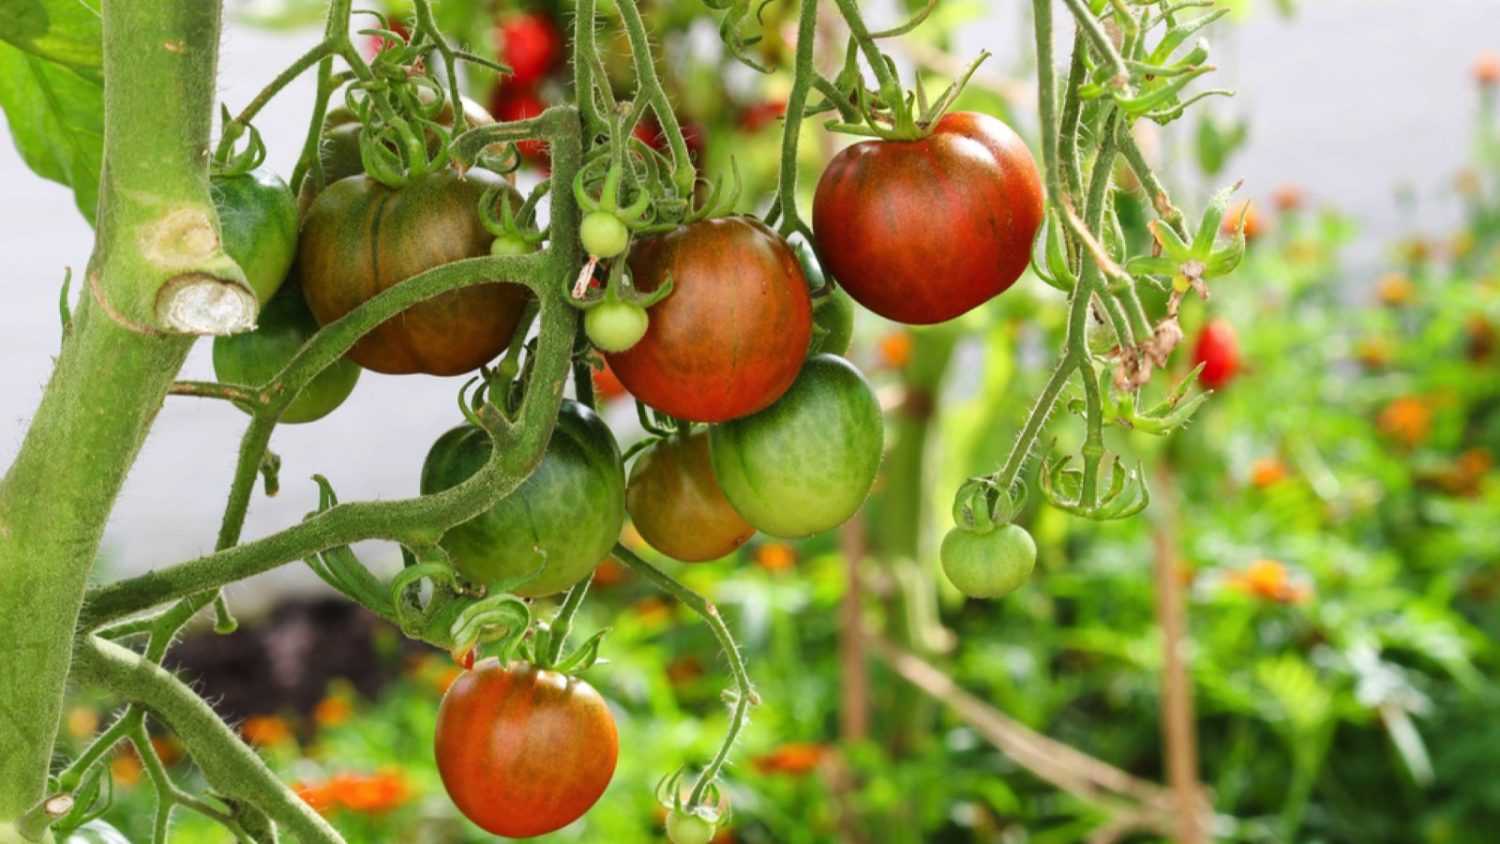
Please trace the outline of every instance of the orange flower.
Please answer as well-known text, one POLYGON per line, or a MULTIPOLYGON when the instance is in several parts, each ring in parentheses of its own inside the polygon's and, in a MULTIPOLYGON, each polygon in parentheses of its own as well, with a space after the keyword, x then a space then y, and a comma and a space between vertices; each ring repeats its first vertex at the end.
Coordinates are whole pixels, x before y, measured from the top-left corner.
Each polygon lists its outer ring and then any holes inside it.
POLYGON ((1425 440, 1430 432, 1433 412, 1426 401, 1420 397, 1400 397, 1391 402, 1380 412, 1377 422, 1377 426, 1381 433, 1407 447, 1413 447, 1425 440))
POLYGON ((329 780, 327 786, 340 806, 351 811, 370 814, 385 812, 403 805, 410 798, 410 790, 403 776, 393 769, 374 774, 357 774, 347 773, 338 775, 329 780))
POLYGON ((672 613, 672 608, 665 600, 653 596, 641 600, 635 603, 633 608, 636 615, 644 622, 650 624, 664 623, 670 620, 672 613))
POLYGON ((274 715, 256 715, 248 718, 241 728, 241 733, 250 744, 262 747, 268 747, 286 743, 292 740, 292 732, 290 726, 285 719, 274 715))
POLYGON ((331 791, 326 784, 313 784, 302 782, 295 782, 292 787, 295 795, 315 811, 321 814, 328 814, 335 806, 335 798, 331 791))
POLYGON ((610 557, 600 562, 595 571, 593 583, 595 586, 608 587, 620 584, 628 580, 631 574, 629 569, 610 557))
POLYGON ((1287 475, 1287 467, 1280 459, 1273 457, 1259 458, 1251 465, 1250 478, 1252 485, 1257 488, 1264 489, 1274 485, 1285 479, 1287 475))
POLYGON ((894 331, 883 336, 878 343, 878 355, 880 363, 885 369, 901 369, 909 364, 912 353, 912 337, 907 331, 894 331))
POLYGON ((116 784, 127 788, 135 785, 140 781, 143 771, 142 763, 132 750, 125 750, 114 757, 110 764, 110 772, 116 784))
POLYGON ((180 742, 175 736, 167 735, 151 736, 150 740, 154 750, 164 765, 170 766, 181 760, 184 751, 180 742))
POLYGON ((1500 54, 1492 51, 1483 51, 1476 60, 1473 70, 1475 81, 1482 86, 1489 87, 1500 85, 1500 54))
POLYGON ((827 747, 814 743, 791 743, 780 746, 771 752, 755 758, 751 762, 762 775, 781 774, 796 776, 802 776, 816 769, 827 753, 827 747))
POLYGON ((339 694, 333 694, 322 699, 314 708, 313 715, 315 723, 322 728, 328 728, 340 726, 348 721, 352 715, 353 705, 347 696, 339 694))
POLYGON ((82 740, 93 735, 98 728, 100 719, 97 711, 88 706, 75 706, 68 711, 66 718, 66 728, 69 735, 76 739, 82 740))
POLYGON ((1303 188, 1294 183, 1285 183, 1276 189, 1272 196, 1273 203, 1277 210, 1282 213, 1298 210, 1303 206, 1305 200, 1303 188))
POLYGON ((1391 272, 1381 277, 1377 283, 1377 297, 1381 304, 1393 307, 1408 305, 1416 295, 1416 287, 1409 277, 1403 273, 1397 272, 1391 272))
POLYGON ((1284 565, 1278 561, 1262 559, 1253 562, 1242 571, 1232 574, 1228 580, 1230 587, 1253 597, 1282 604, 1303 604, 1311 595, 1311 590, 1305 585, 1293 581, 1284 565))
POLYGON ((673 686, 681 686, 693 682, 704 675, 704 668, 699 660, 691 656, 684 656, 671 661, 666 670, 667 677, 673 686))
POLYGON ((775 572, 788 570, 796 564, 797 556, 794 548, 786 543, 774 542, 762 543, 756 550, 754 557, 755 563, 765 570, 775 572))
POLYGON ((1244 200, 1232 206, 1226 211, 1221 228, 1224 234, 1231 235, 1238 233, 1243 218, 1245 238, 1249 241, 1253 241, 1265 232, 1265 224, 1253 203, 1249 200, 1244 200))

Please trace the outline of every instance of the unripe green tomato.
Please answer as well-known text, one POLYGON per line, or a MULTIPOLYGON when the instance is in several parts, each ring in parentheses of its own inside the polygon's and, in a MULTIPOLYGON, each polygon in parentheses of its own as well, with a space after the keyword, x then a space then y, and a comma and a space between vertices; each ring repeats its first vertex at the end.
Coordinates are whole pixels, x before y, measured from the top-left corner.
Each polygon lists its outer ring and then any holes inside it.
POLYGON ((590 308, 585 315, 585 330, 591 342, 601 350, 611 353, 623 352, 634 346, 645 334, 649 325, 649 317, 645 309, 631 302, 607 301, 590 308))
POLYGON ((260 303, 265 304, 284 282, 295 255, 298 233, 298 213, 296 199, 286 184, 272 172, 262 169, 239 175, 213 178, 209 189, 219 217, 222 249, 244 270, 247 281, 260 303))
POLYGON ((852 342, 854 313, 854 302, 841 288, 835 288, 815 304, 813 314, 815 327, 808 355, 823 353, 845 356, 852 342))
POLYGON ((717 825, 697 815, 680 810, 673 810, 666 821, 668 840, 673 844, 710 844, 717 832, 717 825))
POLYGON ((623 222, 612 212, 600 210, 591 212, 584 217, 580 229, 580 239, 586 251, 591 255, 604 259, 614 258, 624 253, 629 245, 629 231, 623 222))
POLYGON ((65 844, 130 844, 129 840, 113 826, 102 820, 96 819, 77 828, 66 840, 65 844))
MULTIPOLYGON (((300 285, 293 282, 283 286, 262 309, 255 331, 234 335, 216 337, 213 344, 213 363, 216 376, 221 382, 251 386, 263 385, 277 374, 318 330, 319 326, 305 303, 300 285)), ((298 395, 286 409, 280 421, 287 424, 312 422, 329 414, 343 403, 354 389, 361 369, 347 358, 341 358, 317 375, 298 395)))
POLYGON ((511 235, 495 237, 491 244, 490 253, 494 256, 515 256, 529 254, 535 251, 535 247, 524 239, 511 235))
POLYGON ((1036 546, 1030 534, 1018 525, 1008 524, 979 532, 956 526, 944 537, 940 550, 941 565, 950 582, 962 593, 973 598, 998 598, 1009 594, 1025 582, 1033 570, 1036 557, 1036 546))

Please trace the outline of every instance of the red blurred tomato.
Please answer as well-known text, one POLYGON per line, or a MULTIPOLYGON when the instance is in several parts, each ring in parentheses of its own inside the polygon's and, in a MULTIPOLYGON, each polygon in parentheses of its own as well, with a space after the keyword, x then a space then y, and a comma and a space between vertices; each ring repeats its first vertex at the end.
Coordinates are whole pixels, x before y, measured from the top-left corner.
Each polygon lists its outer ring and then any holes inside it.
POLYGON ((1193 356, 1193 365, 1204 364, 1199 376, 1201 386, 1211 390, 1220 390, 1237 376, 1241 368, 1240 350, 1236 333, 1232 325, 1225 319, 1212 319, 1204 326, 1195 344, 1193 356))
MULTIPOLYGON (((490 111, 498 121, 507 122, 528 119, 542 114, 547 106, 533 88, 506 82, 496 89, 492 97, 490 111)), ((547 166, 549 158, 545 142, 527 139, 519 143, 518 148, 524 158, 543 167, 547 166)))
POLYGON ((507 16, 497 25, 501 60, 514 71, 507 82, 523 86, 532 85, 544 78, 559 64, 563 50, 562 35, 553 19, 547 13, 527 12, 507 16))

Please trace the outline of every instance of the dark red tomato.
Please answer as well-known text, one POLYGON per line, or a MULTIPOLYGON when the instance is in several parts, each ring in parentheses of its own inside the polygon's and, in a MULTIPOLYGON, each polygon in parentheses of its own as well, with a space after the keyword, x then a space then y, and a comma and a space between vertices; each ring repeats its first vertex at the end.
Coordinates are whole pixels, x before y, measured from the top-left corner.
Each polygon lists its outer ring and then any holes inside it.
POLYGON ((679 418, 702 422, 720 422, 753 413, 771 404, 790 387, 800 369, 811 335, 811 303, 803 271, 790 245, 754 218, 736 216, 693 223, 635 244, 628 262, 638 289, 653 292, 669 277, 675 284, 671 295, 650 309, 650 324, 644 337, 626 352, 606 355, 609 364, 629 393, 655 409, 679 418))
POLYGON ((449 796, 466 817, 488 832, 511 838, 528 838, 561 829, 584 815, 604 792, 612 778, 618 758, 618 736, 613 717, 601 696, 587 682, 527 665, 501 666, 497 659, 486 659, 458 677, 445 693, 436 719, 435 750, 438 770, 449 796))
POLYGON ((1193 356, 1193 365, 1204 364, 1199 376, 1200 383, 1207 389, 1220 390, 1236 377, 1242 367, 1237 336, 1232 324, 1223 319, 1214 319, 1205 324, 1195 344, 1193 356))
POLYGON ((626 507, 638 532, 654 549, 685 563, 719 559, 736 549, 756 532, 730 503, 716 480, 710 456, 708 432, 701 429, 684 438, 676 437, 660 441, 640 455, 632 467, 626 491, 626 507))
MULTIPOLYGON (((477 204, 487 188, 501 189, 517 207, 520 195, 497 175, 473 168, 462 178, 450 170, 426 175, 396 191, 360 174, 332 184, 316 198, 305 217, 299 247, 299 269, 308 305, 321 325, 332 322, 387 288, 424 271, 460 259, 488 255, 493 237, 481 223, 477 204)), ((529 295, 523 286, 497 283, 448 292, 406 310, 362 338, 348 355, 367 370, 397 374, 422 372, 437 375, 456 375, 474 370, 506 349, 529 295)))
POLYGON ((934 324, 959 316, 1009 288, 1028 267, 1033 241, 1044 215, 1042 182, 1032 156, 1015 132, 995 118, 973 112, 953 112, 941 117, 928 137, 913 141, 862 141, 835 156, 821 177, 814 199, 815 248, 823 266, 858 303, 888 319, 911 324, 934 324))
MULTIPOLYGON (((545 112, 546 104, 534 89, 506 82, 496 89, 491 99, 491 111, 500 122, 510 122, 535 117, 545 112)), ((544 142, 533 140, 521 141, 517 146, 523 157, 536 164, 545 167, 549 161, 549 155, 544 142)))
POLYGON ((498 31, 502 61, 511 67, 513 72, 509 81, 521 85, 533 85, 549 74, 559 64, 563 49, 562 36, 556 24, 549 15, 535 11, 507 16, 498 26, 498 31))

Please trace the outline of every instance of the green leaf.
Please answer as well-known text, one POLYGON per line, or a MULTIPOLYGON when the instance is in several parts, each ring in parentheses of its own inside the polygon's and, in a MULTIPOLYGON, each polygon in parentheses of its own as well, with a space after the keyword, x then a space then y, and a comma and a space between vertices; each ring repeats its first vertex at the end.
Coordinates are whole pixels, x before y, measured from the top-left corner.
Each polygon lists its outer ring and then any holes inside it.
POLYGON ((0 0, 0 39, 20 49, 47 60, 82 70, 98 70, 102 65, 102 26, 96 0, 0 0))
MULTIPOLYGON (((103 147, 103 87, 96 74, 45 59, 7 43, 0 43, 0 107, 4 110, 14 142, 25 163, 41 177, 73 187, 77 207, 92 224, 96 212, 103 147)), ((1 9, 13 0, 0 0, 1 9)))

